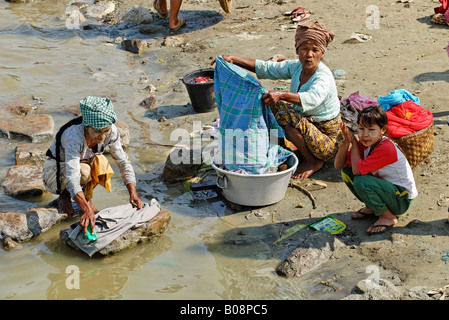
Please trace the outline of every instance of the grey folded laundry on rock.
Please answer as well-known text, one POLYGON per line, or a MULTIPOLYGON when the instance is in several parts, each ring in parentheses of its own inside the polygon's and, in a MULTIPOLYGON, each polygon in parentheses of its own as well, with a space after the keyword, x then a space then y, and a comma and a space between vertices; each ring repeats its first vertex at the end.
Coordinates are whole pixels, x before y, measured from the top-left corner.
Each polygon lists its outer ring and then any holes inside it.
POLYGON ((97 235, 97 240, 90 240, 84 235, 79 222, 73 224, 67 232, 69 237, 75 245, 90 256, 92 256, 97 252, 104 248, 113 241, 129 229, 139 227, 157 215, 161 210, 159 203, 153 198, 149 204, 144 202, 144 206, 139 210, 133 207, 129 204, 103 209, 96 214, 95 231, 97 235))

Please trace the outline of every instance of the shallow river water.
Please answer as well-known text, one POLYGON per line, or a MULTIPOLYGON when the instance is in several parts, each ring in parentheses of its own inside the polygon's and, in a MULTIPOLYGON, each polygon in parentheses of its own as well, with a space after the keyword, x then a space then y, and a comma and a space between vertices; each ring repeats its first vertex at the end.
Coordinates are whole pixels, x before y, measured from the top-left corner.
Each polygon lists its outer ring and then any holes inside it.
MULTIPOLYGON (((68 120, 67 113, 61 111, 61 106, 77 104, 86 95, 113 96, 117 115, 130 126, 131 139, 129 154, 136 172, 139 195, 145 202, 155 198, 162 204, 163 209, 172 212, 172 220, 166 232, 154 242, 143 244, 114 256, 103 258, 90 258, 63 245, 59 239, 59 229, 76 221, 69 220, 11 251, 0 250, 0 299, 247 299, 287 299, 320 298, 320 290, 308 287, 307 281, 303 283, 279 277, 274 271, 280 259, 262 242, 252 246, 231 246, 221 241, 221 233, 228 231, 231 225, 222 218, 233 214, 221 201, 211 202, 192 198, 192 193, 182 191, 182 186, 166 186, 159 178, 166 155, 160 158, 157 146, 148 146, 145 139, 149 135, 157 138, 158 132, 146 132, 135 118, 135 102, 145 97, 133 86, 143 74, 157 74, 164 70, 152 70, 150 63, 131 70, 128 63, 137 59, 125 51, 115 49, 112 38, 99 34, 67 29, 63 17, 65 6, 63 1, 54 0, 24 4, 15 4, 0 0, 0 104, 24 97, 34 96, 41 98, 44 103, 38 112, 52 115, 55 121, 55 130, 68 120), (68 279, 75 269, 79 272, 79 285, 75 288, 68 279)), ((129 197, 118 175, 113 178, 113 196, 101 190, 95 190, 95 204, 99 209, 127 203, 129 197)), ((1 138, 0 143, 0 176, 4 178, 9 167, 14 165, 14 148, 21 142, 1 138)), ((55 197, 49 194, 31 199, 18 199, 9 197, 0 190, 0 204, 12 204, 27 207, 44 206, 55 197)), ((186 104, 184 96, 173 103, 186 104)))

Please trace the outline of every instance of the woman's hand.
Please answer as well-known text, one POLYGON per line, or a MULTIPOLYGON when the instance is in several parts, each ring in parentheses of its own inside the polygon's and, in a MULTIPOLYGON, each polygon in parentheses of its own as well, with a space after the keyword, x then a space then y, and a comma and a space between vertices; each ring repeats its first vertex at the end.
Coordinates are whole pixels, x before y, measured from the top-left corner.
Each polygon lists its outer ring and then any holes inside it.
POLYGON ((262 99, 263 103, 269 106, 274 106, 280 99, 281 101, 285 93, 285 91, 273 90, 275 91, 270 91, 262 96, 262 99))
POLYGON ((143 203, 139 197, 137 195, 136 188, 134 184, 132 183, 130 183, 126 185, 127 188, 129 193, 130 199, 129 201, 133 208, 137 208, 139 210, 143 207, 143 203))
POLYGON ((86 235, 87 233, 87 228, 90 224, 91 227, 92 233, 95 227, 95 215, 93 210, 89 207, 86 212, 84 212, 80 218, 80 225, 83 231, 83 234, 86 235))
MULTIPOLYGON (((220 57, 224 58, 222 59, 229 63, 235 63, 233 62, 234 60, 234 56, 230 55, 223 55, 220 57)), ((214 58, 211 63, 211 65, 214 65, 216 61, 216 59, 214 58)))
POLYGON ((80 225, 83 231, 83 234, 86 235, 87 233, 87 228, 90 224, 91 228, 92 232, 93 231, 95 226, 95 214, 93 205, 91 202, 87 201, 82 190, 75 195, 74 199, 76 203, 81 210, 82 214, 80 218, 80 225))
POLYGON ((130 195, 130 204, 131 204, 133 208, 137 208, 139 210, 143 207, 143 203, 140 198, 136 195, 130 195))
MULTIPOLYGON (((251 59, 230 55, 221 55, 221 56, 225 61, 229 63, 234 64, 247 70, 253 72, 255 72, 255 59, 251 59)), ((216 59, 214 59, 211 63, 212 66, 216 61, 216 59)))

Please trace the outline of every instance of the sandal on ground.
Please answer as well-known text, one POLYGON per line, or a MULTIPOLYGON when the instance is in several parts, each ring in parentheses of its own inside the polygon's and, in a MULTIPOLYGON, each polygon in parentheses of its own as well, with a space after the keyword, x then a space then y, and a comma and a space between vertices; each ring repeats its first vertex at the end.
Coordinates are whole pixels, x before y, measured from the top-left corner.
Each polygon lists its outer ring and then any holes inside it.
POLYGON ((361 219, 368 218, 374 216, 374 213, 370 213, 362 212, 363 209, 366 209, 364 208, 362 208, 360 209, 354 213, 356 214, 360 214, 361 216, 362 217, 355 218, 351 216, 353 220, 354 219, 361 219))
POLYGON ((166 13, 161 12, 159 6, 159 0, 154 0, 153 2, 153 6, 156 11, 158 14, 160 18, 167 18, 168 16, 168 12, 166 13))
POLYGON ((175 32, 182 28, 182 27, 186 26, 186 21, 188 20, 184 19, 180 19, 179 22, 178 26, 177 26, 174 28, 169 28, 170 30, 170 32, 175 32))
POLYGON ((377 225, 373 224, 374 225, 371 225, 369 229, 376 228, 385 228, 380 231, 376 232, 367 231, 368 235, 379 234, 383 233, 390 229, 394 227, 394 224, 390 225, 386 225, 382 224, 377 225))
POLYGON ((298 11, 305 12, 304 8, 300 7, 296 8, 291 11, 288 11, 283 13, 284 16, 290 16, 295 15, 298 11))
POLYGON ((305 20, 309 18, 310 17, 310 13, 306 11, 305 12, 303 8, 302 11, 300 11, 296 12, 294 18, 292 18, 292 21, 295 22, 300 22, 305 20))

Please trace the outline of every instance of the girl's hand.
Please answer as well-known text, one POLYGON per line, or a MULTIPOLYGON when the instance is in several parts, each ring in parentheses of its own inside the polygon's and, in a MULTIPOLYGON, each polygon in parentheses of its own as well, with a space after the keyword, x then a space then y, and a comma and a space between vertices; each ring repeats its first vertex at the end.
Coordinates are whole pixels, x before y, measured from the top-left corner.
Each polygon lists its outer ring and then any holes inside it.
POLYGON ((357 140, 353 132, 350 130, 349 129, 343 121, 340 125, 340 127, 343 133, 344 137, 344 139, 348 142, 352 143, 357 140))

